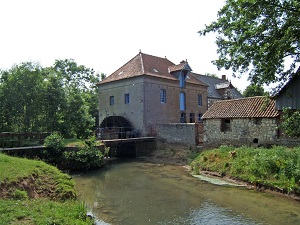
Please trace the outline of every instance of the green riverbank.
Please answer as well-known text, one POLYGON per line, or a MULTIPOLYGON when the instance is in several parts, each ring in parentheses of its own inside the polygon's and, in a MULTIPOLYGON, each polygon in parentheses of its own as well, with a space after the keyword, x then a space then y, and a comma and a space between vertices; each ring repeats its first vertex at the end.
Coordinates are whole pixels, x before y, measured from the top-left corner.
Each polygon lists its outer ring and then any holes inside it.
POLYGON ((191 164, 191 166, 195 174, 207 173, 216 176, 229 178, 249 184, 258 189, 267 189, 289 195, 299 200, 300 194, 300 147, 294 148, 288 148, 280 146, 275 146, 271 148, 255 148, 243 147, 237 148, 230 146, 221 146, 220 148, 204 151, 195 158, 191 164))
POLYGON ((87 224, 93 224, 92 219, 88 217, 85 205, 77 199, 73 181, 70 176, 61 172, 55 167, 49 165, 41 161, 12 157, 0 153, 0 224, 87 224))

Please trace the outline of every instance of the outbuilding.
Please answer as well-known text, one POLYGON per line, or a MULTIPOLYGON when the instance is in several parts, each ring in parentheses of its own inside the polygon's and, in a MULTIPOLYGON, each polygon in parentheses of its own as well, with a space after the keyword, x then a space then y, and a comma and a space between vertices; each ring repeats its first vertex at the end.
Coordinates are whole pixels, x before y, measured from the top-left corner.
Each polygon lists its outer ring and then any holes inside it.
POLYGON ((204 142, 206 146, 216 146, 226 144, 241 146, 242 145, 259 145, 272 144, 276 142, 278 138, 279 113, 275 108, 275 100, 271 98, 263 96, 253 97, 237 99, 218 101, 213 104, 203 116, 204 126, 204 142))

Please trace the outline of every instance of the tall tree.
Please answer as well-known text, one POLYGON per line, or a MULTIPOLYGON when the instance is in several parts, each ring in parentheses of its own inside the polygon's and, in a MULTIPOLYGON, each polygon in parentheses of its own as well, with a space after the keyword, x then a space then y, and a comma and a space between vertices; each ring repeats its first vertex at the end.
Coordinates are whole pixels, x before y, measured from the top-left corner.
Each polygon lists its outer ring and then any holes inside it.
POLYGON ((267 92, 265 92, 263 87, 259 85, 253 84, 249 84, 251 85, 247 86, 243 93, 244 97, 250 97, 259 96, 263 96, 267 94, 267 92))
POLYGON ((0 131, 21 132, 58 131, 65 137, 73 137, 84 138, 88 136, 94 128, 97 115, 97 107, 98 97, 96 84, 99 80, 101 75, 95 74, 93 70, 77 64, 74 60, 66 60, 57 60, 52 67, 42 68, 38 63, 28 62, 24 62, 18 65, 14 65, 11 69, 4 71, 0 71, 0 107, 1 111, 0 114, 1 124, 0 131))
POLYGON ((212 62, 219 68, 232 69, 235 77, 247 73, 251 82, 261 85, 279 82, 280 84, 284 83, 294 75, 300 73, 299 65, 300 63, 300 47, 299 43, 300 37, 300 1, 296 0, 227 0, 223 8, 218 11, 218 19, 210 24, 205 26, 205 28, 198 32, 202 35, 212 32, 218 32, 216 43, 218 47, 217 51, 219 55, 218 59, 212 62))
POLYGON ((70 59, 66 59, 64 60, 56 60, 52 68, 53 73, 57 75, 56 76, 61 78, 65 92, 66 98, 66 104, 64 108, 62 108, 63 112, 63 118, 62 129, 64 137, 77 137, 79 138, 87 136, 95 126, 96 117, 99 116, 94 112, 99 110, 97 110, 97 98, 96 85, 100 78, 100 75, 95 73, 93 69, 88 68, 82 65, 78 65, 74 60, 70 59))
POLYGON ((19 65, 14 65, 10 70, 1 72, 1 103, 5 114, 2 118, 4 122, 6 131, 25 132, 38 131, 40 127, 40 115, 42 103, 42 98, 41 94, 43 91, 43 87, 42 85, 44 78, 43 74, 41 72, 41 68, 39 64, 31 62, 26 62, 19 65))
POLYGON ((63 84, 62 78, 55 73, 51 68, 43 68, 43 72, 46 78, 45 78, 43 83, 44 91, 42 94, 43 98, 43 117, 45 121, 44 131, 51 132, 57 131, 61 131, 61 127, 64 122, 63 120, 64 114, 63 108, 64 110, 67 106, 66 105, 66 95, 63 84))

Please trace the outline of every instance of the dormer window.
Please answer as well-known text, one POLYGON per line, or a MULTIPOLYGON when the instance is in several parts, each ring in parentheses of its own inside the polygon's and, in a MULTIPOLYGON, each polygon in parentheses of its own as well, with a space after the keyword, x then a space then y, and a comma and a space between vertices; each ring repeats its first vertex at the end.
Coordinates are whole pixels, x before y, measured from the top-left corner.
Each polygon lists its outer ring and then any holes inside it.
POLYGON ((190 66, 188 65, 187 61, 181 61, 181 63, 177 65, 171 66, 168 68, 168 72, 172 74, 174 76, 179 80, 179 84, 180 88, 185 88, 185 85, 186 79, 190 79, 189 74, 192 70, 190 66))

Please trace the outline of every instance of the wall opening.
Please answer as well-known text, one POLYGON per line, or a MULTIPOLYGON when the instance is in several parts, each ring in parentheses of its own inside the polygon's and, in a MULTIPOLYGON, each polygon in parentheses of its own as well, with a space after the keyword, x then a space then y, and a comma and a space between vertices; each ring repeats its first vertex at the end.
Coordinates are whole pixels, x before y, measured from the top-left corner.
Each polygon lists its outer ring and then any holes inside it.
POLYGON ((231 131, 231 120, 229 119, 222 119, 221 122, 221 132, 231 131))
POLYGON ((100 127, 100 133, 99 135, 97 134, 98 137, 104 140, 109 139, 111 139, 130 138, 137 135, 137 133, 133 128, 130 122, 125 118, 121 116, 108 116, 101 122, 100 127))

